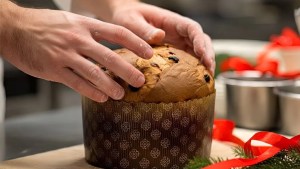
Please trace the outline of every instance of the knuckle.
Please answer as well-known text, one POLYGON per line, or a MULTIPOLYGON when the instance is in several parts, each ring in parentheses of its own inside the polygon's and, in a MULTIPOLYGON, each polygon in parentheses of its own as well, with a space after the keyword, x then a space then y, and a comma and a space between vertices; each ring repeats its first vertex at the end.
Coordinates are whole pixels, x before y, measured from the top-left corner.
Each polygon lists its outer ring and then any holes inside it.
POLYGON ((102 60, 103 58, 103 63, 101 63, 107 66, 110 66, 111 65, 117 61, 117 59, 115 55, 117 55, 115 53, 111 51, 107 51, 103 56, 102 60))
POLYGON ((78 36, 76 33, 72 32, 68 32, 67 34, 66 32, 65 38, 67 41, 73 44, 79 44, 80 40, 79 34, 78 36))
POLYGON ((91 27, 92 26, 91 21, 91 19, 90 18, 79 15, 79 16, 76 17, 76 22, 77 24, 82 26, 91 27))
POLYGON ((119 99, 122 94, 122 90, 118 87, 114 86, 115 87, 111 87, 108 91, 110 91, 110 96, 114 97, 115 99, 119 99))
POLYGON ((208 35, 204 33, 204 37, 207 41, 211 42, 211 37, 208 35))
POLYGON ((188 32, 193 33, 195 33, 199 31, 199 30, 202 31, 202 29, 200 25, 196 22, 194 21, 192 21, 187 24, 187 28, 188 32))
POLYGON ((199 23, 189 18, 187 18, 189 28, 190 27, 198 28, 201 27, 199 23))
POLYGON ((68 34, 67 32, 65 36, 66 40, 71 41, 73 41, 77 38, 75 34, 71 32, 68 32, 68 34))
POLYGON ((59 67, 55 67, 54 70, 55 70, 53 76, 53 78, 58 80, 60 82, 66 84, 66 80, 62 75, 64 74, 64 70, 63 69, 59 67))
POLYGON ((80 80, 76 80, 72 81, 70 85, 75 89, 73 90, 80 92, 81 93, 84 89, 84 82, 80 80))
POLYGON ((88 77, 89 79, 98 81, 100 78, 101 80, 100 75, 101 72, 99 71, 101 71, 100 68, 94 65, 90 67, 88 71, 88 77))
POLYGON ((107 94, 110 96, 114 96, 115 92, 116 94, 117 89, 113 86, 108 86, 107 89, 107 94))
MULTIPOLYGON (((128 19, 124 19, 123 21, 122 19, 122 26, 127 27, 128 27, 132 24, 132 20, 128 19)), ((129 15, 129 17, 130 17, 130 16, 129 15)), ((132 17, 132 19, 133 19, 133 18, 132 17)))
POLYGON ((91 97, 95 99, 93 100, 97 100, 99 102, 106 102, 108 99, 107 95, 103 94, 102 92, 96 91, 94 92, 92 92, 91 97))
POLYGON ((128 36, 128 31, 124 28, 120 26, 117 26, 115 29, 114 37, 115 41, 124 41, 128 36))

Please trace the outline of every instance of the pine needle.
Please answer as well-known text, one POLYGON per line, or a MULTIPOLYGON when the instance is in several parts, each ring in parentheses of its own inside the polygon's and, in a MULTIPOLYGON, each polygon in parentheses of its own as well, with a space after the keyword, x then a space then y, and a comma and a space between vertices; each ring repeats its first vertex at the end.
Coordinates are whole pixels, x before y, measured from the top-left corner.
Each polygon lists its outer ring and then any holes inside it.
POLYGON ((235 147, 233 147, 232 150, 234 154, 235 157, 240 158, 244 158, 248 159, 249 158, 253 158, 253 155, 251 154, 247 154, 243 147, 239 146, 235 147))
POLYGON ((190 160, 188 164, 183 168, 186 169, 200 169, 213 164, 216 163, 220 163, 218 162, 224 161, 224 159, 217 157, 219 158, 208 158, 194 157, 194 159, 190 160))
POLYGON ((298 148, 294 148, 287 150, 283 150, 277 154, 273 157, 269 159, 257 164, 253 166, 248 167, 245 169, 299 169, 300 167, 300 149, 298 148))

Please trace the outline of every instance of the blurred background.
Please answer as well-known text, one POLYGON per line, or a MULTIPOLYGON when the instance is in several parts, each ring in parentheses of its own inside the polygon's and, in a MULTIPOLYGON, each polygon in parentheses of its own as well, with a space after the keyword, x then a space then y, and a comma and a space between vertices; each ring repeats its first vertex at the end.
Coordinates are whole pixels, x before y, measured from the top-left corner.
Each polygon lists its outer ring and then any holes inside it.
MULTIPOLYGON (((279 34, 283 27, 287 26, 296 30, 296 26, 294 16, 294 10, 300 6, 300 0, 208 0, 174 0, 170 1, 156 0, 145 0, 145 2, 159 6, 176 12, 193 19, 200 23, 206 33, 210 35, 212 39, 240 39, 253 40, 268 41, 272 34, 279 34)), ((80 95, 62 85, 37 79, 27 75, 5 62, 4 80, 5 90, 7 98, 6 109, 6 118, 9 118, 25 114, 42 112, 47 110, 63 108, 81 104, 80 95)), ((15 2, 23 6, 38 8, 61 9, 59 8, 69 9, 63 5, 67 4, 68 0, 61 0, 60 5, 50 0, 15 0, 15 2)))

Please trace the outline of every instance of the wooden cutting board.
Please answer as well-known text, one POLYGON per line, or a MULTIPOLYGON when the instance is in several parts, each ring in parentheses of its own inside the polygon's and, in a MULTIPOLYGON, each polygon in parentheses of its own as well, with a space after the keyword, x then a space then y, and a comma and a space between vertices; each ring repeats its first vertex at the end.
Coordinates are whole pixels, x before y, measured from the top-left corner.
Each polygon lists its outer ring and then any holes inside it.
MULTIPOLYGON (((61 149, 47 152, 30 156, 25 157, 12 160, 6 161, 0 164, 0 169, 95 169, 98 167, 94 167, 86 163, 84 159, 84 149, 83 145, 80 145, 61 149)), ((212 157, 233 157, 230 146, 213 140, 212 151, 212 157)))

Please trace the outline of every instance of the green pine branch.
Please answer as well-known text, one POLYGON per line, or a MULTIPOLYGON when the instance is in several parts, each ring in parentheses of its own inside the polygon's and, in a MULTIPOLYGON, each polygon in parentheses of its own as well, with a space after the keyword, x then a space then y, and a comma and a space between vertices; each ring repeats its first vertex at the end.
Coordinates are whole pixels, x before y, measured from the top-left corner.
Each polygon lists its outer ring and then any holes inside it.
POLYGON ((186 169, 200 169, 215 163, 217 163, 225 160, 221 158, 208 158, 194 157, 194 159, 190 160, 188 164, 183 168, 186 169))
MULTIPOLYGON (((255 165, 247 167, 242 168, 245 169, 300 169, 300 147, 295 147, 297 148, 292 148, 284 150, 281 151, 271 158, 255 165)), ((213 164, 224 161, 224 159, 220 158, 205 158, 195 157, 194 159, 190 160, 186 167, 183 169, 200 169, 210 165, 213 164)), ((240 158, 251 158, 254 156, 251 154, 247 154, 242 147, 236 147, 232 149, 235 156, 235 157, 240 158)))
POLYGON ((255 165, 254 166, 246 167, 246 169, 299 169, 300 167, 300 149, 298 148, 294 148, 287 150, 283 150, 277 154, 273 157, 269 159, 255 165))
POLYGON ((240 158, 247 158, 245 159, 249 158, 253 158, 253 155, 252 154, 248 154, 244 149, 243 147, 239 146, 232 148, 233 153, 235 157, 240 158))

